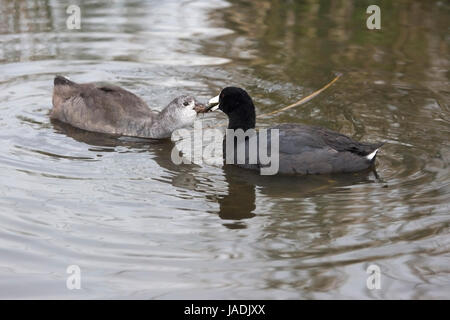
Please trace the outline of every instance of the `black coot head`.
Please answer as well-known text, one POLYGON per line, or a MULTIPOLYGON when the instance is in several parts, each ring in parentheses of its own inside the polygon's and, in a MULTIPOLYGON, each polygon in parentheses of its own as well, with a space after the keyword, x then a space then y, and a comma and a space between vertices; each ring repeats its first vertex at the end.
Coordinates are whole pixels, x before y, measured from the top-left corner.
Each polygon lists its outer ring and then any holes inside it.
POLYGON ((252 100, 248 93, 244 89, 236 87, 225 87, 221 92, 219 96, 219 109, 229 116, 229 122, 228 129, 241 129, 245 130, 255 127, 255 108, 252 100))

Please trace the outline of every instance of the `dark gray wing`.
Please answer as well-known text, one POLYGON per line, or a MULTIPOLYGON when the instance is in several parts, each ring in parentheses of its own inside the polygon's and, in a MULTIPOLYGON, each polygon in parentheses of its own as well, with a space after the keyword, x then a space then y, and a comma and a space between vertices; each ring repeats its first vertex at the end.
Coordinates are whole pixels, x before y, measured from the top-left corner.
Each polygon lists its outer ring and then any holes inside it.
MULTIPOLYGON (((368 168, 374 163, 365 157, 383 144, 379 144, 361 143, 337 132, 323 128, 297 124, 282 124, 271 129, 279 129, 279 173, 292 174, 317 174, 360 171, 368 168)), ((270 150, 270 137, 268 143, 270 150)))
POLYGON ((273 127, 280 130, 280 152, 288 154, 296 154, 315 149, 332 149, 339 152, 350 152, 360 156, 367 156, 375 150, 383 145, 383 143, 365 143, 356 141, 346 135, 324 128, 320 127, 296 124, 282 124, 275 127, 273 127))

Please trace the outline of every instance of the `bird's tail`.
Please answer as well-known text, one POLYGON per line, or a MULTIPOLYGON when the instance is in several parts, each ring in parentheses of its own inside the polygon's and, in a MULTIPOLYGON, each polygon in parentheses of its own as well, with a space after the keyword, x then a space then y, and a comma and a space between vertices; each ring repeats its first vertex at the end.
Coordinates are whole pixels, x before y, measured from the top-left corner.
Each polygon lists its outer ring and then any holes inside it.
POLYGON ((78 84, 62 76, 57 75, 54 79, 54 84, 52 101, 53 107, 50 113, 50 117, 55 118, 60 118, 59 114, 62 114, 62 104, 69 98, 74 96, 78 92, 79 88, 78 84))
POLYGON ((65 77, 58 75, 54 77, 54 84, 55 86, 62 85, 70 85, 68 86, 76 85, 76 83, 72 81, 65 77))
POLYGON ((372 152, 365 156, 369 161, 374 162, 375 160, 380 147, 385 143, 383 141, 382 143, 378 143, 373 145, 374 149, 372 152))

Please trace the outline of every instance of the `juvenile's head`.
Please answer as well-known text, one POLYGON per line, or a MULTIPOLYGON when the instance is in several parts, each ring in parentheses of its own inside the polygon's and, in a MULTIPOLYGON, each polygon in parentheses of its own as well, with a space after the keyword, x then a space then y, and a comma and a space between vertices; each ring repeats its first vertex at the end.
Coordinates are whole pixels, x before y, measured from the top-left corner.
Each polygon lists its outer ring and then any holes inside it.
POLYGON ((172 101, 161 111, 160 116, 160 121, 162 121, 165 126, 169 127, 173 130, 187 126, 192 125, 194 122, 198 113, 205 112, 205 106, 199 102, 192 96, 183 95, 176 98, 172 101))

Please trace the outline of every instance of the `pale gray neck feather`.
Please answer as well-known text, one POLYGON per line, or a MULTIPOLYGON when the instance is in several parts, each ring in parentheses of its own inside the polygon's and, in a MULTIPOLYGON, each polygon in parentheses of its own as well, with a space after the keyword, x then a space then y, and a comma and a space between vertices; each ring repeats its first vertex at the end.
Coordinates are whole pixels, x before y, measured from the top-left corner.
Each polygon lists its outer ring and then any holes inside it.
POLYGON ((166 113, 159 113, 154 117, 150 119, 146 119, 141 122, 139 132, 139 136, 143 137, 159 139, 160 138, 167 138, 171 136, 172 132, 178 128, 176 123, 174 123, 172 119, 168 118, 166 113))

